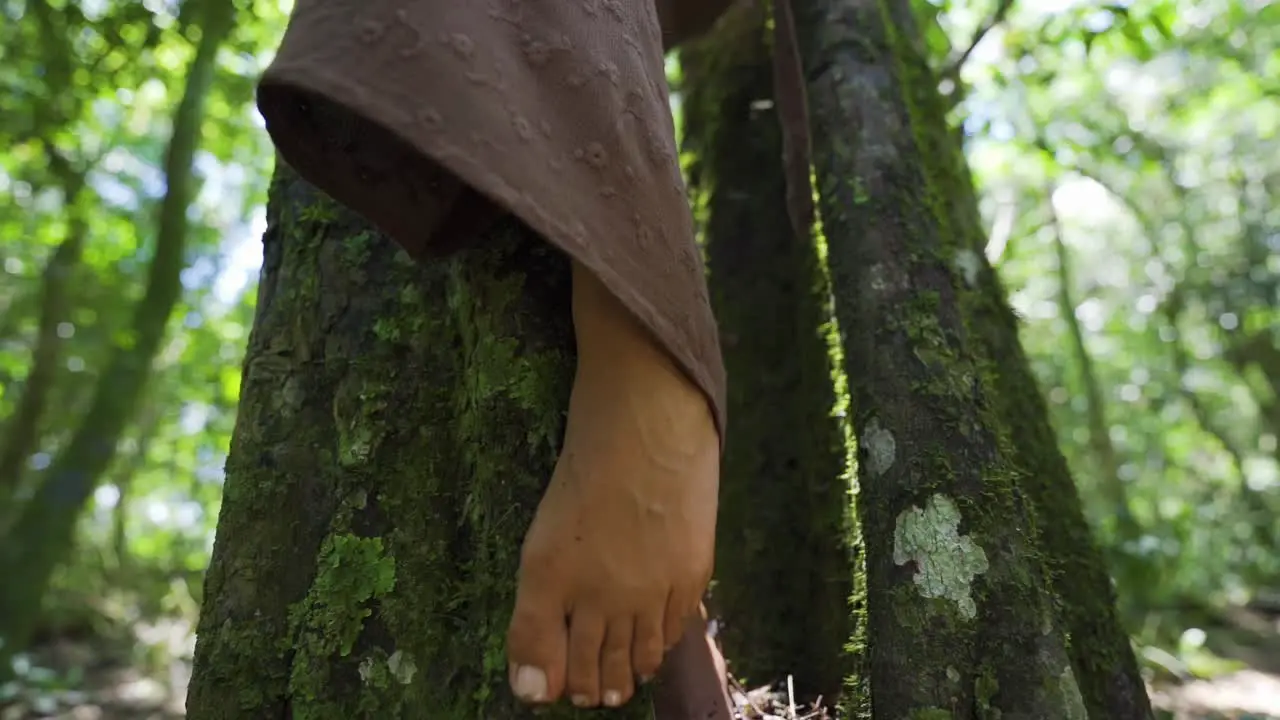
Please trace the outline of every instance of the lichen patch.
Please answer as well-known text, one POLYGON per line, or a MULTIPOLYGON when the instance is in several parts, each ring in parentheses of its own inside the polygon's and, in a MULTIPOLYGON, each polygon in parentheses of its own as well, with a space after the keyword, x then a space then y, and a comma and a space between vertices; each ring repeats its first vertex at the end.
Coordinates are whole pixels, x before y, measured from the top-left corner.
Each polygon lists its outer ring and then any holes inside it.
POLYGON ((956 268, 960 273, 966 285, 971 288, 977 287, 981 268, 981 260, 977 253, 971 249, 963 249, 956 253, 955 260, 955 264, 956 268))
POLYGON ((875 476, 883 475, 894 464, 896 457, 896 441, 892 433, 881 426, 877 418, 872 418, 867 424, 860 438, 860 443, 866 450, 866 461, 868 470, 875 476))
POLYGON ((898 517, 895 529, 894 546, 894 561, 898 566, 912 561, 916 568, 914 582, 925 597, 950 599, 957 604, 962 617, 970 620, 976 617, 976 605, 972 596, 972 581, 978 575, 988 571, 989 565, 984 550, 969 537, 959 535, 960 512, 953 501, 941 494, 934 494, 922 509, 914 505, 898 517))

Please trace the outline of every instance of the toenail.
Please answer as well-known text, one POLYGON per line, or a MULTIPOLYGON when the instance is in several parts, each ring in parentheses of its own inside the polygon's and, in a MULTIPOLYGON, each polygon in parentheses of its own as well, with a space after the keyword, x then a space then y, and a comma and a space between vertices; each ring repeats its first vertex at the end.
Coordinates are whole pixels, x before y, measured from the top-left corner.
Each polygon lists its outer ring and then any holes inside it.
POLYGON ((604 693, 603 700, 605 705, 609 707, 616 707, 620 706, 622 701, 620 692, 613 690, 609 690, 604 693))
POLYGON ((545 673, 536 667, 528 666, 519 666, 516 671, 513 690, 518 697, 529 702, 542 702, 546 700, 547 686, 547 681, 545 673))
POLYGON ((590 699, 585 695, 573 695, 571 699, 572 704, 577 707, 585 708, 590 706, 590 699))

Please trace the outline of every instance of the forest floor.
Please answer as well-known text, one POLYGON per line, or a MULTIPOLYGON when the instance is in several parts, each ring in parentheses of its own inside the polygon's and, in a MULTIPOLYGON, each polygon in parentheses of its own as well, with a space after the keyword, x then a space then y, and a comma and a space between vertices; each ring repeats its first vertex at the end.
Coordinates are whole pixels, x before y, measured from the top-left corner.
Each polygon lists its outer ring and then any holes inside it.
MULTIPOLYGON (((90 639, 69 637, 49 638, 32 654, 24 685, 15 693, 0 694, 0 720, 55 718, 59 720, 181 720, 194 642, 189 624, 180 621, 136 628, 131 658, 118 643, 108 644, 90 639), (155 649, 148 662, 137 662, 137 647, 144 645, 155 649)), ((1236 668, 1210 678, 1169 677, 1153 682, 1149 689, 1160 720, 1280 720, 1280 619, 1254 617, 1236 612, 1235 633, 1230 639, 1208 644, 1216 655, 1236 664, 1236 668)), ((776 688, 749 689, 734 685, 734 699, 744 720, 834 720, 836 714, 801 706, 792 708, 784 683, 776 688)))
POLYGON ((1208 678, 1165 678, 1150 687, 1153 704, 1173 720, 1217 720, 1221 718, 1236 720, 1280 720, 1280 614, 1241 607, 1230 607, 1221 611, 1211 628, 1207 628, 1205 648, 1211 652, 1219 664, 1230 663, 1234 668, 1208 678))

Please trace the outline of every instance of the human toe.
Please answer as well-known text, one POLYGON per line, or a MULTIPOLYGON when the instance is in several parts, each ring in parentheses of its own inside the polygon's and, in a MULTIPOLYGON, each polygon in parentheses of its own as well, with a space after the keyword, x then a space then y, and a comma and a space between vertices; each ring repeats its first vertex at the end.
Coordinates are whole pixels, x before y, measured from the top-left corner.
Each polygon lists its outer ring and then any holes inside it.
POLYGON ((600 613, 590 608, 575 608, 570 623, 566 687, 571 701, 577 707, 594 707, 600 704, 600 666, 607 622, 600 613))
POLYGON ((632 649, 634 629, 634 619, 628 615, 612 619, 607 625, 601 655, 601 675, 602 703, 608 707, 618 707, 630 699, 634 691, 634 673, 632 663, 632 649))
POLYGON ((659 606, 650 611, 641 614, 636 618, 632 642, 632 667, 635 674, 643 681, 650 679, 656 675, 661 665, 665 649, 663 626, 664 608, 659 606))
POLYGON ((516 603, 507 638, 507 649, 509 665, 509 681, 516 697, 527 703, 551 703, 562 694, 565 682, 567 631, 564 620, 563 604, 556 599, 556 595, 540 584, 528 582, 523 578, 518 586, 516 603))

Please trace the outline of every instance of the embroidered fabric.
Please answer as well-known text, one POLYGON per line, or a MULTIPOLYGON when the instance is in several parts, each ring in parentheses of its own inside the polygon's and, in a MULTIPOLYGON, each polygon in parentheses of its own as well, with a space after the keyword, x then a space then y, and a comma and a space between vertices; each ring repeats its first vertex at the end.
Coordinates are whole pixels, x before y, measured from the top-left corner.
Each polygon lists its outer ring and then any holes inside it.
POLYGON ((297 0, 279 52, 260 83, 258 103, 279 152, 305 179, 363 215, 419 259, 450 252, 502 212, 510 212, 591 271, 638 318, 710 399, 723 442, 725 423, 725 373, 677 154, 663 62, 663 48, 706 29, 728 0, 537 0, 297 0))

